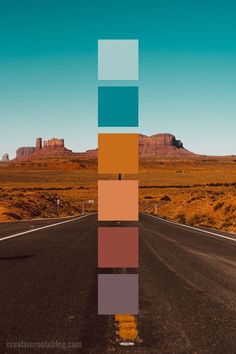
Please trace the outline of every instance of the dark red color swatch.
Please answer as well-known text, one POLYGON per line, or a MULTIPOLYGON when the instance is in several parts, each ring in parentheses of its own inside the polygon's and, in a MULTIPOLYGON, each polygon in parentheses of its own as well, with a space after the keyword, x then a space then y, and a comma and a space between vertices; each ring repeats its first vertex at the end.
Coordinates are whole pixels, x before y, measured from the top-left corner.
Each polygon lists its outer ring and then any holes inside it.
POLYGON ((98 230, 98 268, 138 268, 138 227, 99 227, 98 230))

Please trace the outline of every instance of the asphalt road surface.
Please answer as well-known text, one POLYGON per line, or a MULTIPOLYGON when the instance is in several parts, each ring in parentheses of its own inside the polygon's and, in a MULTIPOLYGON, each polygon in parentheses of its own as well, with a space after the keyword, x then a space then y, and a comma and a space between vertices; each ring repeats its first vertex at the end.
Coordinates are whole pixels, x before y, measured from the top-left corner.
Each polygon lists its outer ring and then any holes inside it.
MULTIPOLYGON (((199 229, 189 228, 146 215, 141 215, 139 224, 140 228, 140 257, 139 278, 140 312, 137 318, 139 339, 133 347, 123 348, 116 340, 116 332, 114 316, 97 316, 97 215, 93 214, 82 218, 73 219, 21 222, 0 224, 0 353, 20 353, 24 354, 31 353, 53 354, 58 353, 170 353, 188 354, 195 353, 231 354, 236 353, 236 236, 220 232, 207 233, 199 229), (55 345, 57 348, 20 348, 26 345, 40 346, 55 345), (55 226, 48 227, 51 223, 59 223, 55 226), (72 350, 73 345, 78 347, 72 350)), ((134 223, 122 223, 118 226, 136 225, 134 223)), ((105 273, 118 271, 114 269, 100 271, 105 273)), ((111 227, 117 223, 105 223, 111 227)), ((131 272, 136 270, 121 270, 131 272)))

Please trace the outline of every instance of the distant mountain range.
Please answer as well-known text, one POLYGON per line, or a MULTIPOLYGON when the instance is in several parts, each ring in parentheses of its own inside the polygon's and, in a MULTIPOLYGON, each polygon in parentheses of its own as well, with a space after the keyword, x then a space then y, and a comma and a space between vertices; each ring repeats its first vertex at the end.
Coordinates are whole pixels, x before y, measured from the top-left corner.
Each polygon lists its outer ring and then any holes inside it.
MULTIPOLYGON (((162 133, 149 136, 139 134, 139 152, 140 156, 192 156, 196 154, 184 148, 183 144, 180 140, 176 140, 175 136, 171 134, 167 133, 162 133)), ((16 154, 16 159, 51 157, 81 156, 96 157, 97 155, 97 149, 92 149, 85 152, 74 152, 66 148, 64 143, 64 139, 54 138, 46 141, 42 141, 42 138, 37 138, 36 141, 35 147, 21 147, 17 149, 16 154)), ((3 158, 6 159, 6 153, 3 158)))

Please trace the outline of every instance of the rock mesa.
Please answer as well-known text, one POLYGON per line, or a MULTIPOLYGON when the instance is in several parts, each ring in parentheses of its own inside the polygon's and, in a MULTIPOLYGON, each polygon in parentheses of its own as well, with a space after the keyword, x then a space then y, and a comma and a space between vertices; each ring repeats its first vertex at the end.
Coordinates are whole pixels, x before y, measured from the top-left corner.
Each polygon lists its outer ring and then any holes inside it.
POLYGON ((64 139, 53 138, 49 140, 42 141, 42 138, 37 138, 36 141, 35 147, 21 147, 17 149, 16 154, 16 158, 39 157, 52 157, 73 155, 73 154, 72 150, 67 149, 64 144, 64 139))
POLYGON ((2 156, 2 161, 9 161, 9 155, 10 154, 6 153, 2 156))
POLYGON ((140 156, 153 156, 157 155, 166 156, 175 156, 190 155, 194 155, 193 153, 184 148, 183 144, 180 140, 176 140, 175 136, 171 134, 167 133, 159 133, 161 134, 157 134, 150 136, 148 136, 140 134, 139 143, 139 152, 140 156))
MULTIPOLYGON (((150 156, 190 156, 195 154, 184 148, 183 144, 181 140, 177 140, 174 135, 167 133, 163 133, 150 136, 139 134, 139 154, 141 157, 150 156)), ((54 157, 77 156, 83 155, 89 157, 97 157, 97 149, 92 149, 85 152, 75 153, 65 147, 64 139, 52 138, 52 139, 43 141, 41 137, 36 139, 35 147, 21 147, 17 149, 16 154, 16 159, 21 158, 54 157)))

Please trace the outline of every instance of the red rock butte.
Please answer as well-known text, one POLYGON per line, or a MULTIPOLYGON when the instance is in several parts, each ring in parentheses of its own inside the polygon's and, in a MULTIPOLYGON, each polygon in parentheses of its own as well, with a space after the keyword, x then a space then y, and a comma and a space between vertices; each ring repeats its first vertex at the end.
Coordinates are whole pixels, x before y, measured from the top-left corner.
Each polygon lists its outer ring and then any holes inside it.
POLYGON ((187 156, 187 155, 191 156, 195 154, 184 148, 183 144, 180 140, 176 140, 175 136, 171 134, 167 133, 161 133, 150 136, 140 134, 139 139, 139 156, 153 156, 157 155, 166 156, 187 156))
POLYGON ((44 140, 46 141, 42 142, 42 138, 37 138, 36 141, 35 147, 21 147, 17 149, 16 153, 16 157, 17 159, 22 158, 47 157, 68 156, 73 156, 74 154, 71 150, 67 149, 64 145, 64 139, 53 138, 49 140, 44 140))
MULTIPOLYGON (((148 156, 191 156, 195 155, 195 154, 184 148, 183 144, 180 140, 176 140, 175 136, 171 134, 167 133, 163 133, 150 136, 139 134, 139 155, 143 157, 148 156)), ((37 138, 36 141, 35 147, 21 147, 17 149, 16 154, 17 159, 25 158, 50 157, 82 156, 93 157, 97 157, 97 149, 93 149, 78 153, 73 151, 66 148, 64 143, 64 139, 53 138, 49 140, 42 140, 42 138, 37 138)))

